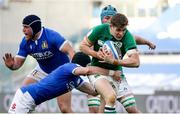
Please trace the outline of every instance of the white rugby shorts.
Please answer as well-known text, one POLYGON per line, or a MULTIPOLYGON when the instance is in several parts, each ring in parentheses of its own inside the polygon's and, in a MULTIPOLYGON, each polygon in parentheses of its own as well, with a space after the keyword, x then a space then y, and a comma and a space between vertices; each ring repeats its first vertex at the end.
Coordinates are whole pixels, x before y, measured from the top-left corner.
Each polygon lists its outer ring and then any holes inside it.
POLYGON ((16 92, 11 104, 8 112, 10 114, 17 114, 22 113, 24 114, 34 111, 34 110, 36 106, 34 100, 28 92, 23 93, 19 88, 16 92))
POLYGON ((48 74, 43 71, 39 66, 38 64, 27 76, 28 77, 33 79, 37 81, 39 81, 47 76, 48 74))

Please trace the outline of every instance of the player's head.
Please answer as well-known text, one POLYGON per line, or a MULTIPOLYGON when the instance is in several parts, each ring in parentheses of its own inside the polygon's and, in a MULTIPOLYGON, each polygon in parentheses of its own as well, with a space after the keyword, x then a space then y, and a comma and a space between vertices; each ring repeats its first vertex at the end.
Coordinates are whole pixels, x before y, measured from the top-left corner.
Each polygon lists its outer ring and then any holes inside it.
MULTIPOLYGON (((41 20, 38 16, 34 15, 30 15, 26 16, 23 20, 22 25, 23 23, 23 27, 25 27, 29 28, 27 27, 31 28, 32 33, 30 34, 32 34, 32 38, 34 38, 34 37, 41 29, 41 20)), ((24 29, 23 31, 25 34, 25 35, 29 33, 25 33, 24 29)))
POLYGON ((89 64, 91 61, 90 57, 82 52, 78 52, 73 56, 72 61, 72 63, 75 63, 80 65, 84 67, 86 67, 88 63, 89 64))
POLYGON ((104 23, 110 22, 111 17, 115 15, 116 13, 117 15, 117 11, 116 8, 110 5, 109 5, 105 7, 104 7, 101 12, 100 16, 101 18, 101 22, 104 23))
POLYGON ((128 20, 126 16, 124 14, 118 13, 112 17, 110 23, 110 32, 114 37, 115 38, 118 40, 121 40, 123 37, 126 31, 126 28, 128 24, 128 20))

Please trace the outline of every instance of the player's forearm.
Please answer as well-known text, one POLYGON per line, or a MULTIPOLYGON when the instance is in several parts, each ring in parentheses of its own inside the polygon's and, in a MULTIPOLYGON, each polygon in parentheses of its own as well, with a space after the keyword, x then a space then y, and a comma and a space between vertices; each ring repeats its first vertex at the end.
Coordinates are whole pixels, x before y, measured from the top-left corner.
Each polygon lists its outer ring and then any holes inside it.
POLYGON ((87 46, 89 45, 83 44, 81 42, 80 49, 81 51, 86 54, 96 58, 97 56, 97 52, 92 49, 90 48, 92 47, 87 46))
POLYGON ((113 62, 113 64, 119 66, 119 65, 125 67, 132 67, 130 68, 135 67, 139 67, 140 63, 140 61, 136 59, 128 59, 120 60, 114 59, 113 62))
POLYGON ((149 42, 145 39, 139 36, 134 36, 135 40, 138 45, 148 45, 149 42))

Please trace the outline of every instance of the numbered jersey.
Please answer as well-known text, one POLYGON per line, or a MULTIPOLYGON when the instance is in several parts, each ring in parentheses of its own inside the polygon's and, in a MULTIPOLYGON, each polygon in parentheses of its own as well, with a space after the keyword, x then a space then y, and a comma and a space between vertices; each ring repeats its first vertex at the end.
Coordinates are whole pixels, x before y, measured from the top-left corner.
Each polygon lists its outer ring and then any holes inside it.
POLYGON ((65 63, 69 62, 69 60, 68 56, 64 53, 60 51, 63 46, 66 42, 66 40, 58 33, 52 30, 46 28, 42 28, 40 37, 36 41, 30 40, 27 41, 25 38, 25 36, 20 44, 19 50, 17 54, 17 56, 22 57, 20 58, 25 58, 29 55, 36 59, 40 67, 44 72, 49 73, 55 69, 59 66, 64 64, 65 63))
POLYGON ((67 92, 72 90, 72 89, 77 87, 81 85, 83 82, 83 80, 79 77, 81 76, 75 76, 74 73, 75 69, 80 66, 79 65, 71 63, 67 63, 59 67, 51 73, 46 77, 38 82, 39 83, 34 83, 27 86, 21 88, 21 89, 23 93, 27 92, 31 95, 34 100, 36 105, 37 105, 47 100, 54 98, 67 92))

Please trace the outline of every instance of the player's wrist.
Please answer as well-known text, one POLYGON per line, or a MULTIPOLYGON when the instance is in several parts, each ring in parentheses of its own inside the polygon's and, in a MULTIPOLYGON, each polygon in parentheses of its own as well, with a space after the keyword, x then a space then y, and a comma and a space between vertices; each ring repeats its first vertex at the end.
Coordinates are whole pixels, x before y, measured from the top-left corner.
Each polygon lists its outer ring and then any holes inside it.
POLYGON ((119 64, 119 60, 113 59, 112 64, 118 66, 119 64))

